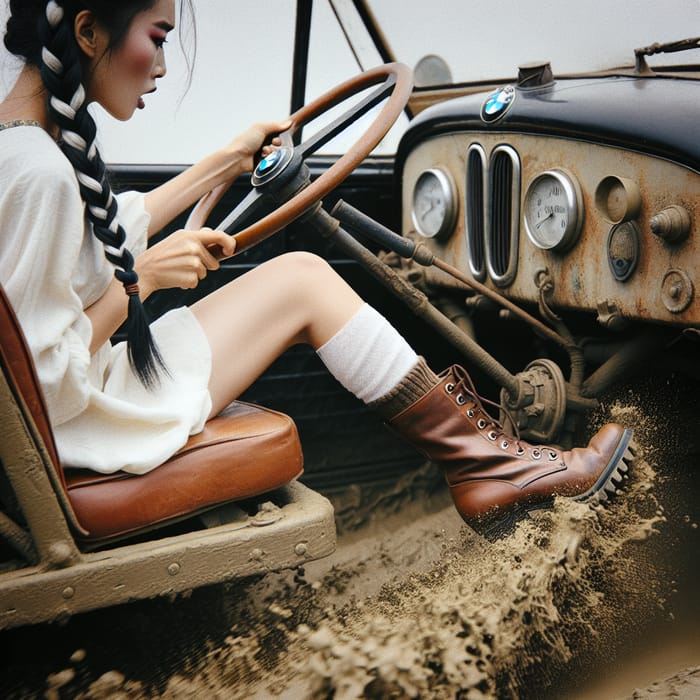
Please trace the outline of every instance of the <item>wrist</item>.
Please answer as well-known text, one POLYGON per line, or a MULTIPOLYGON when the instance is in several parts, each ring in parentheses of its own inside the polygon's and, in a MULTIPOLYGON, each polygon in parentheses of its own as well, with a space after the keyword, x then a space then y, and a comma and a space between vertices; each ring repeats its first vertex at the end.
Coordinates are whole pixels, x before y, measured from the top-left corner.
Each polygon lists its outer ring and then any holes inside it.
POLYGON ((220 184, 224 182, 234 180, 244 172, 244 154, 238 146, 234 142, 215 152, 214 155, 218 164, 217 168, 219 175, 216 185, 220 184))
POLYGON ((143 266, 139 265, 138 262, 134 265, 134 270, 138 277, 139 296, 141 301, 145 301, 156 289, 156 288, 143 266))

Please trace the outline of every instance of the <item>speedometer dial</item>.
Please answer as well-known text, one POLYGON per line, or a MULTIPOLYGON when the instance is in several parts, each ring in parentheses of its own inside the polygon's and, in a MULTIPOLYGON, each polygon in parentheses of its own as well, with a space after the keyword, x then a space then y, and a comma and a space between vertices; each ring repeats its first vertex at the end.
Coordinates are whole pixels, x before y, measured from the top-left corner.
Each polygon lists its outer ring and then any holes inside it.
POLYGON ((583 207, 580 187, 574 176, 564 170, 554 169, 539 173, 529 185, 526 192, 524 204, 524 218, 526 231, 533 244, 541 249, 562 251, 570 247, 576 240, 581 230, 583 215, 583 207))
POLYGON ((449 235, 453 228, 456 218, 457 208, 454 184, 449 174, 441 168, 431 168, 421 173, 414 186, 412 215, 413 223, 418 233, 427 238, 441 238, 449 235))

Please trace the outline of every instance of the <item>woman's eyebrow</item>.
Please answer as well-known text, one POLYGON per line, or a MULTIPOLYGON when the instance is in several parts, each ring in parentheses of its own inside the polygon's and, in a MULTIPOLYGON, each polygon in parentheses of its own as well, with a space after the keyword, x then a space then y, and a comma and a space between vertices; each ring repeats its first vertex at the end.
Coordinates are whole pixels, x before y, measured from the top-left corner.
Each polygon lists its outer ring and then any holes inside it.
POLYGON ((169 22, 162 20, 161 21, 155 22, 154 25, 155 26, 167 32, 171 32, 174 28, 169 22))

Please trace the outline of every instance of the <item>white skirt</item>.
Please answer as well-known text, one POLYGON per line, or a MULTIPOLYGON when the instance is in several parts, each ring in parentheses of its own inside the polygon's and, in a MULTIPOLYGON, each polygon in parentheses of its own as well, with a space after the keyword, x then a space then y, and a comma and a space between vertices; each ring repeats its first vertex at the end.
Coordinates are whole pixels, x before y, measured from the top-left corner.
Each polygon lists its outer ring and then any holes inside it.
POLYGON ((104 347, 92 358, 92 364, 105 365, 99 372, 100 377, 92 387, 86 409, 76 417, 56 427, 54 431, 59 455, 63 466, 87 468, 106 474, 121 470, 138 474, 146 473, 163 463, 185 444, 189 436, 202 430, 212 406, 208 388, 211 371, 211 350, 204 332, 189 308, 183 307, 169 312, 151 324, 152 334, 169 372, 160 374, 160 383, 151 390, 145 388, 130 367, 125 343, 104 347))

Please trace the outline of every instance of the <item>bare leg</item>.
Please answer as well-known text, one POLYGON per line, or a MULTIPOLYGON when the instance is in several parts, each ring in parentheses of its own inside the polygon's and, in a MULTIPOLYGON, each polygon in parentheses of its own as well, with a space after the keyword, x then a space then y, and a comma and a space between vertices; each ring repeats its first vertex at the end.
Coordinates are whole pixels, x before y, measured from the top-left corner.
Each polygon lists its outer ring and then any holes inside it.
POLYGON ((312 345, 334 375, 360 399, 366 385, 380 379, 375 399, 362 399, 380 412, 394 429, 444 470, 456 508, 466 522, 480 530, 504 523, 532 507, 549 505, 554 494, 585 501, 612 492, 621 481, 630 431, 615 423, 603 427, 586 447, 564 452, 555 447, 537 447, 506 434, 485 410, 465 370, 455 366, 438 378, 412 351, 401 337, 396 355, 395 330, 383 318, 381 340, 375 344, 373 333, 353 325, 368 307, 322 259, 307 253, 291 253, 267 262, 197 303, 193 310, 209 340, 212 353, 211 395, 213 404, 211 415, 216 415, 254 381, 285 350, 300 341, 312 345), (400 371, 394 371, 398 363, 406 363, 400 371))
POLYGON ((261 265, 197 302, 192 308, 209 341, 212 354, 212 373, 209 387, 213 405, 210 416, 215 415, 237 397, 285 350, 298 343, 307 343, 316 349, 330 339, 362 307, 363 301, 325 261, 313 254, 296 252, 283 255, 261 265))

